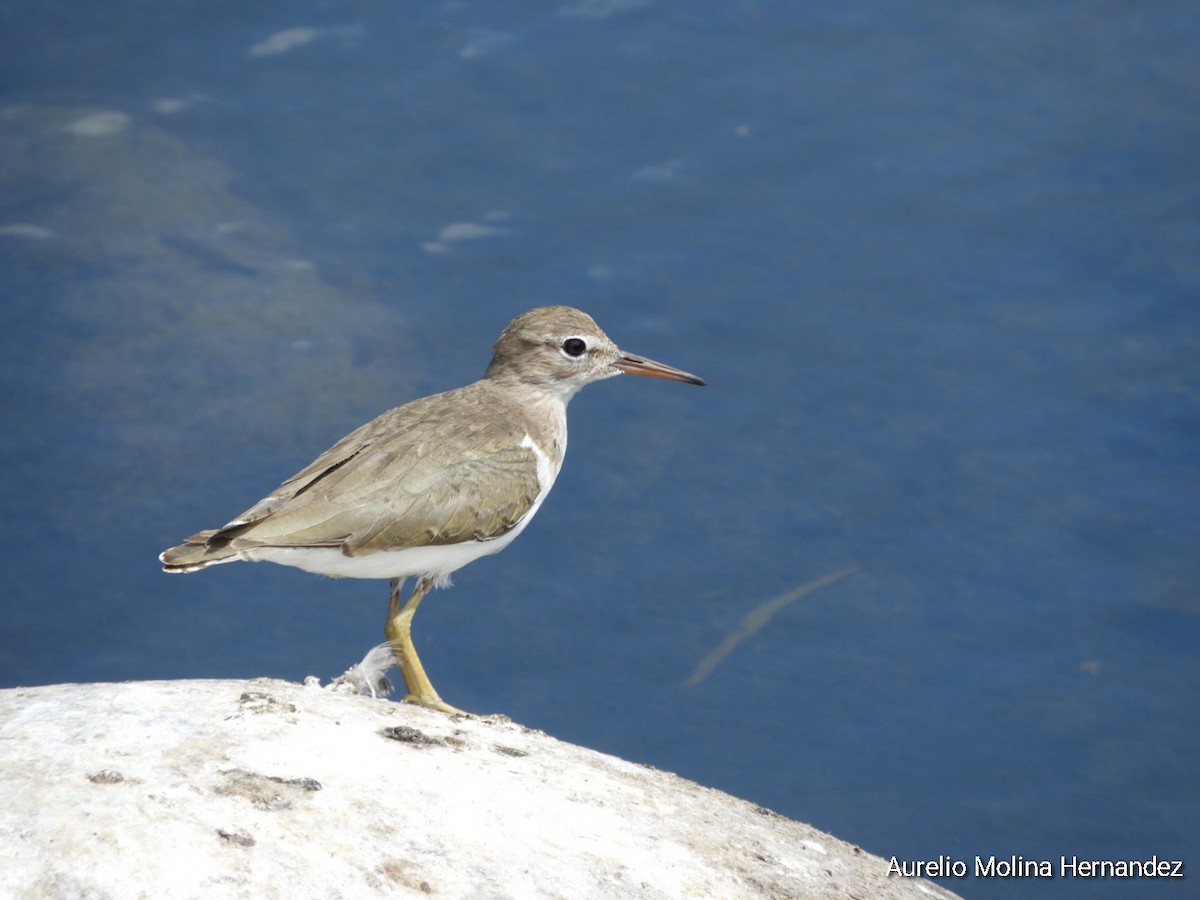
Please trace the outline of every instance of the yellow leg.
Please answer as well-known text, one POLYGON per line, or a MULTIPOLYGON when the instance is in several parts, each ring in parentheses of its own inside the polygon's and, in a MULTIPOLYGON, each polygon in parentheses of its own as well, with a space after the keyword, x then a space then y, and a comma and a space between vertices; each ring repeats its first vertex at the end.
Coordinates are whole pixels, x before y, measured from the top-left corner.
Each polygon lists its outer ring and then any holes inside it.
POLYGON ((416 611, 424 597, 433 586, 433 579, 422 577, 417 582, 415 589, 402 608, 398 597, 404 579, 391 579, 389 611, 385 632, 408 692, 403 701, 451 714, 466 714, 441 700, 430 681, 419 659, 411 638, 411 623, 416 611))

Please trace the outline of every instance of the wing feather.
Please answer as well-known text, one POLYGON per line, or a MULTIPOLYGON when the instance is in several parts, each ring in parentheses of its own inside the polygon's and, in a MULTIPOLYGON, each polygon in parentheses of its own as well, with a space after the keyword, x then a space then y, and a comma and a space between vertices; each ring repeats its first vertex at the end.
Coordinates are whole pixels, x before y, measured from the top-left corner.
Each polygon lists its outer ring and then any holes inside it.
POLYGON ((381 551, 492 538, 509 531, 530 511, 541 492, 534 450, 521 444, 526 432, 517 418, 486 416, 464 422, 461 403, 443 401, 458 399, 469 409, 478 384, 395 408, 346 436, 264 499, 208 538, 208 544, 226 544, 235 549, 268 546, 307 547, 341 547, 346 555, 357 556, 381 551))

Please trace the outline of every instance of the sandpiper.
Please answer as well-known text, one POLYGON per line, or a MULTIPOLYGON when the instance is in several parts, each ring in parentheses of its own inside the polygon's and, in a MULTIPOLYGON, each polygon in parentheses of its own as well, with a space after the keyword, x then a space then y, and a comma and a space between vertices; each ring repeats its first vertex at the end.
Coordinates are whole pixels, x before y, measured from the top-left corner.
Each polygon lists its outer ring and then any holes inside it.
POLYGON ((411 622, 420 603, 432 588, 446 585, 452 572, 483 556, 500 552, 522 532, 541 506, 561 467, 567 443, 566 404, 586 384, 624 373, 705 385, 703 378, 619 349, 586 313, 564 305, 530 309, 507 324, 494 345, 494 354, 482 380, 391 409, 343 438, 265 498, 219 529, 202 531, 159 555, 165 572, 185 573, 236 560, 268 561, 327 576, 390 579, 390 601, 385 633, 407 688, 406 701, 450 713, 461 712, 438 697, 411 642, 411 622), (406 577, 417 576, 415 589, 402 606, 399 600, 406 577))

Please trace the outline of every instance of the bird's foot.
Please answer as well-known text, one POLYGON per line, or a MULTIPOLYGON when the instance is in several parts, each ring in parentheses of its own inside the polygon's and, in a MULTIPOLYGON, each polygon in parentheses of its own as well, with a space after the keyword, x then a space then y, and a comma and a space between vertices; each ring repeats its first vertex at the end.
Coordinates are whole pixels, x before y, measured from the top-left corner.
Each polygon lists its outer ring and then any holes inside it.
POLYGON ((419 695, 410 693, 403 698, 402 702, 409 703, 451 715, 474 717, 471 713, 461 710, 446 703, 435 693, 431 695, 419 695))

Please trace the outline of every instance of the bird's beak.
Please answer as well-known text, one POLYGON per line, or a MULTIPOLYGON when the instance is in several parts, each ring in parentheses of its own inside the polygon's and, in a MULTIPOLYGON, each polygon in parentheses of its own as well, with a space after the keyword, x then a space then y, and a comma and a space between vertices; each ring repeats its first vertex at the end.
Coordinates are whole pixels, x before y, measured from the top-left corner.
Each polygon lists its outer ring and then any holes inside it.
POLYGON ((642 357, 622 352, 622 354, 614 364, 617 369, 626 374, 680 381, 703 386, 707 383, 700 377, 664 364, 642 357))

